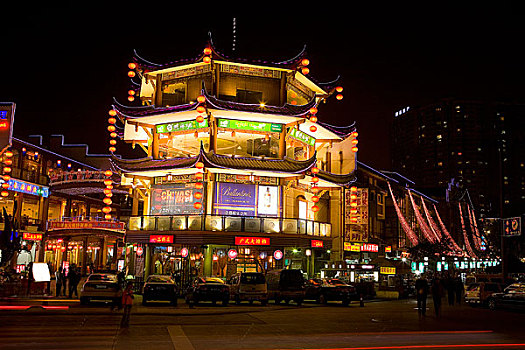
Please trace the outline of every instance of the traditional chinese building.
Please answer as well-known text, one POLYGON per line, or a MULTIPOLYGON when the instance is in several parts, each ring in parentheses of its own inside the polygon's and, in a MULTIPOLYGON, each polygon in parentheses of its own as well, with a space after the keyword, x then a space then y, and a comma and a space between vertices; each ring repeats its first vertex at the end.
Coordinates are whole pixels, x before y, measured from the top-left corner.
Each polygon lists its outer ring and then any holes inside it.
POLYGON ((262 271, 287 266, 300 268, 312 275, 331 259, 340 260, 343 254, 344 192, 354 180, 357 134, 354 125, 336 128, 322 122, 322 104, 340 99, 342 89, 333 82, 328 84, 319 83, 309 77, 308 60, 303 52, 291 60, 279 62, 254 62, 225 57, 210 44, 198 58, 162 64, 153 64, 136 56, 129 66, 132 79, 140 78, 140 89, 130 91, 130 100, 141 100, 141 106, 126 106, 115 101, 108 120, 112 152, 117 138, 144 150, 144 157, 136 159, 111 158, 112 171, 122 174, 121 184, 128 187, 134 201, 126 235, 129 254, 128 273, 140 276, 151 273, 167 273, 179 271, 184 274, 226 276, 238 271, 262 271))

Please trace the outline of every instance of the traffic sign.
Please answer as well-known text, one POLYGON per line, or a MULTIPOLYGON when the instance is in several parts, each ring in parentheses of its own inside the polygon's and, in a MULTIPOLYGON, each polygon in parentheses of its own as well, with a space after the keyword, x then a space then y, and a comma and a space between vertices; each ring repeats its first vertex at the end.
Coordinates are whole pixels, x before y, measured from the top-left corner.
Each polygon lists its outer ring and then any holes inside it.
POLYGON ((520 236, 521 234, 521 217, 514 217, 512 218, 507 218, 503 220, 503 236, 509 237, 514 236, 520 236))

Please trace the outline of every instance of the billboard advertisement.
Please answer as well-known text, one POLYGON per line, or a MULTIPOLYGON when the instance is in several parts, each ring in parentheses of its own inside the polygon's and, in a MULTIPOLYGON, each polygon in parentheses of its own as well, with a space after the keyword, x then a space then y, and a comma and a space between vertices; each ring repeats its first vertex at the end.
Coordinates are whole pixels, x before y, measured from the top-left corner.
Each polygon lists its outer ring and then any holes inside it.
POLYGON ((154 185, 152 188, 150 215, 179 215, 202 214, 204 209, 197 209, 194 207, 194 203, 200 201, 193 196, 197 192, 205 193, 203 190, 198 190, 195 188, 193 183, 182 183, 180 184, 170 184, 154 185))
POLYGON ((214 213, 218 215, 251 216, 265 215, 268 216, 279 216, 280 201, 279 188, 276 186, 258 185, 254 184, 229 183, 219 182, 217 185, 214 206, 214 213))
POLYGON ((345 229, 344 242, 368 242, 369 235, 368 200, 368 188, 358 188, 356 192, 352 193, 348 190, 345 190, 345 229), (351 199, 352 194, 355 194, 355 206, 351 206, 352 198, 351 199), (355 218, 354 223, 349 219, 355 218), (351 213, 353 209, 356 213, 351 213))

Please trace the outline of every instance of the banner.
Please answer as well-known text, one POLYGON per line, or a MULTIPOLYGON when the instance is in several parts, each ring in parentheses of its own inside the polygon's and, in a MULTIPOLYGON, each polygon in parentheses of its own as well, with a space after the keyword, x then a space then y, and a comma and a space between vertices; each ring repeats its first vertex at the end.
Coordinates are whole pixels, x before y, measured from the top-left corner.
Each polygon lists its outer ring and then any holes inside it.
POLYGON ((194 203, 200 201, 193 196, 197 192, 205 193, 203 191, 195 189, 194 183, 183 183, 181 184, 171 184, 153 185, 151 193, 151 198, 150 215, 178 215, 199 214, 203 214, 203 208, 197 210, 194 206, 194 203))
POLYGON ((254 184, 220 183, 219 181, 216 188, 216 196, 214 204, 214 213, 220 215, 256 216, 257 204, 257 186, 254 184))
POLYGON ((354 201, 358 204, 355 208, 350 205, 351 201, 351 191, 345 188, 345 223, 344 242, 368 242, 369 235, 368 210, 368 203, 369 197, 367 188, 358 188, 355 194, 358 198, 354 201), (353 223, 349 222, 351 217, 357 218, 357 221, 353 223), (351 213, 352 209, 356 210, 356 213, 351 213))
POLYGON ((124 222, 100 221, 51 221, 48 225, 48 230, 67 229, 100 229, 121 231, 125 231, 125 226, 124 222))

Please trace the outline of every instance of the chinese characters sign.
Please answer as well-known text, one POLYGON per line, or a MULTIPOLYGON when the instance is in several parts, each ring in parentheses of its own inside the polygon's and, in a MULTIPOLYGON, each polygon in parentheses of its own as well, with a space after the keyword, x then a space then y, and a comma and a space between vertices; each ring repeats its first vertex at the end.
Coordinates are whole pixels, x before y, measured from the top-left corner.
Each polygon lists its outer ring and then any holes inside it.
MULTIPOLYGON (((46 198, 49 194, 49 188, 46 186, 42 186, 30 183, 16 179, 11 178, 8 182, 9 185, 8 190, 28 194, 30 194, 46 198)), ((1 183, 5 182, 2 179, 0 182, 1 183)))
POLYGON ((173 243, 174 241, 174 236, 172 235, 150 235, 149 240, 150 243, 173 243))
POLYGON ((323 246, 323 241, 321 240, 311 240, 311 247, 314 248, 322 248, 323 246))
POLYGON ((380 267, 380 274, 396 275, 396 268, 394 267, 380 267))
POLYGON ((367 242, 369 237, 368 208, 368 201, 369 197, 367 188, 358 188, 356 192, 353 193, 349 190, 345 190, 345 231, 344 242, 367 242), (356 199, 352 201, 351 194, 356 194, 356 199), (351 217, 356 218, 354 222, 349 221, 351 217), (356 206, 352 206, 350 203, 355 201, 356 206), (355 213, 350 212, 354 209, 355 213))
POLYGON ((0 151, 7 147, 7 146, 11 145, 12 131, 12 127, 14 119, 15 107, 15 103, 6 103, 0 102, 0 151))
POLYGON ((28 240, 41 241, 43 235, 38 233, 23 232, 23 240, 28 240))
POLYGON ((280 209, 280 194, 278 186, 271 186, 250 184, 230 183, 226 183, 218 182, 216 190, 216 196, 214 204, 214 213, 220 215, 253 216, 257 216, 258 214, 270 216, 278 216, 280 209))
POLYGON ((264 237, 235 237, 235 245, 258 245, 256 246, 265 245, 270 245, 270 238, 264 237))
POLYGON ((511 218, 507 218, 503 220, 504 229, 503 236, 520 236, 521 234, 521 217, 515 217, 511 218))
POLYGON ((292 128, 290 131, 289 135, 293 138, 306 144, 310 146, 315 146, 316 139, 303 132, 296 128, 292 128))
POLYGON ((177 132, 195 130, 195 129, 204 128, 208 127, 208 119, 204 119, 204 121, 199 124, 196 120, 192 120, 177 122, 169 123, 156 125, 156 129, 157 133, 164 133, 177 132))
POLYGON ((218 127, 221 128, 241 130, 249 131, 268 132, 281 132, 283 127, 282 124, 269 123, 261 122, 248 121, 229 119, 218 119, 218 127))
POLYGON ((98 221, 50 221, 49 224, 48 230, 67 229, 102 229, 109 230, 124 231, 125 227, 123 222, 98 221))
POLYGON ((364 252, 378 252, 378 245, 376 244, 363 244, 361 247, 361 251, 364 252))

